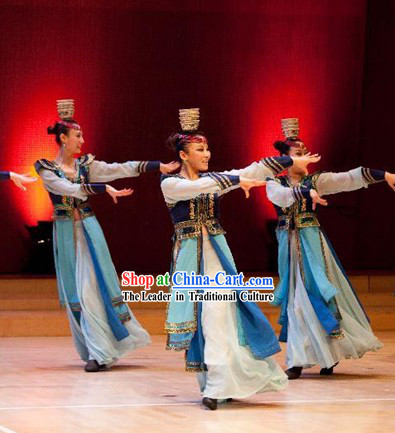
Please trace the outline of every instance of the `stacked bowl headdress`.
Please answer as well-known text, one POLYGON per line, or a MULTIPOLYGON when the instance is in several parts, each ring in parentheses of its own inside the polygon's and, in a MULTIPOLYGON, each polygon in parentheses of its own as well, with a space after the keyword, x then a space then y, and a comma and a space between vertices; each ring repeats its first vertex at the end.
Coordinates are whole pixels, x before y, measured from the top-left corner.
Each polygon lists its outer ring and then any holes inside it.
POLYGON ((179 118, 182 131, 186 131, 188 132, 193 131, 197 131, 199 127, 200 119, 200 115, 199 108, 192 108, 190 109, 180 109, 179 112, 179 118))
POLYGON ((285 142, 292 147, 295 147, 305 149, 304 143, 299 139, 299 118, 286 118, 281 120, 281 125, 283 133, 285 138, 285 142))
POLYGON ((182 132, 178 133, 177 135, 176 150, 179 151, 184 149, 184 145, 192 142, 197 143, 205 143, 207 142, 206 138, 202 135, 198 133, 199 126, 200 122, 200 113, 199 108, 191 108, 189 109, 179 109, 179 119, 182 132))
POLYGON ((288 118, 284 119, 281 119, 281 124, 283 133, 286 139, 294 139, 298 138, 299 134, 299 119, 297 118, 288 118))
POLYGON ((63 99, 61 100, 57 100, 57 109, 60 120, 57 121, 57 123, 72 129, 80 130, 81 128, 79 124, 69 121, 73 118, 75 110, 74 99, 63 99))

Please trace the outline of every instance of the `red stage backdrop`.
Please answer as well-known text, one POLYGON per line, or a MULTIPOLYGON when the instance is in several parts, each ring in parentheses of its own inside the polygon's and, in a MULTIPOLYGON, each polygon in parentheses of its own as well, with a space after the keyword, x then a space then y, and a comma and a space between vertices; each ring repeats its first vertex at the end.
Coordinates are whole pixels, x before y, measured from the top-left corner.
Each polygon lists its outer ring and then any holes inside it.
MULTIPOLYGON (((54 158, 57 148, 52 137, 46 136, 46 127, 56 119, 56 99, 73 97, 76 101, 76 118, 82 123, 86 143, 85 150, 108 162, 147 159, 171 160, 173 156, 164 146, 165 139, 178 125, 178 108, 201 107, 202 128, 208 136, 212 152, 211 170, 237 168, 274 153, 272 142, 281 137, 280 121, 281 117, 300 117, 301 135, 311 150, 322 154, 324 160, 316 169, 337 170, 353 168, 363 160, 358 139, 361 115, 367 9, 366 0, 206 1, 113 1, 110 8, 104 0, 68 1, 59 6, 47 0, 35 1, 4 1, 0 7, 0 117, 1 168, 27 172, 38 157, 54 158)), ((133 186, 135 194, 114 206, 109 196, 95 197, 93 201, 118 270, 165 272, 169 267, 172 227, 159 187, 159 176, 151 173, 132 180, 116 181, 115 186, 133 186)), ((224 198, 222 214, 230 245, 240 270, 266 270, 274 265, 275 249, 268 224, 275 214, 262 189, 246 202, 241 191, 232 192, 224 198)), ((51 209, 47 195, 39 183, 24 193, 3 182, 0 243, 3 248, 0 272, 20 272, 27 260, 27 233, 23 225, 50 219, 51 209)), ((369 263, 349 245, 359 247, 360 226, 356 221, 362 214, 359 207, 362 195, 358 192, 329 199, 333 208, 322 210, 321 220, 347 268, 369 267, 369 263)), ((370 229, 375 232, 381 221, 372 215, 370 229)), ((384 154, 374 160, 378 169, 388 160, 384 154)), ((390 192, 384 191, 383 197, 390 198, 390 192)))

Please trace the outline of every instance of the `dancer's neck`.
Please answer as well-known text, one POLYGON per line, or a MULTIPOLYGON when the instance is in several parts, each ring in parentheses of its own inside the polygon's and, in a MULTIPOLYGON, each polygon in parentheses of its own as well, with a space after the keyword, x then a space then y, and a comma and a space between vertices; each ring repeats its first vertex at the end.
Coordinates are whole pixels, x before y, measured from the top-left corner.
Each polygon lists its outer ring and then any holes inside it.
POLYGON ((71 153, 67 152, 62 149, 60 149, 55 159, 55 162, 60 166, 70 166, 70 167, 74 166, 74 155, 71 153))
POLYGON ((292 184, 296 184, 300 182, 303 179, 304 175, 305 177, 308 173, 307 169, 305 173, 297 172, 295 172, 288 170, 287 173, 288 178, 292 184))
POLYGON ((180 173, 182 176, 190 180, 197 180, 199 177, 199 171, 196 170, 191 167, 185 163, 183 163, 180 173))

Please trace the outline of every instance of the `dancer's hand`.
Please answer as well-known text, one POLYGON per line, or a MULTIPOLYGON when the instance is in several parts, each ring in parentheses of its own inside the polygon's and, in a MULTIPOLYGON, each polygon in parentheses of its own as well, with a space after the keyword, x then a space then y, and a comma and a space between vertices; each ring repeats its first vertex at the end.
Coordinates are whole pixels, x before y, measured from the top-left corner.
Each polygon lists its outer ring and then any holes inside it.
POLYGON ((316 190, 312 189, 310 191, 310 197, 312 198, 313 204, 313 210, 317 209, 316 208, 316 205, 319 204, 325 206, 329 205, 328 204, 327 200, 321 198, 318 194, 316 190))
POLYGON ((180 162, 174 161, 171 162, 166 164, 162 163, 160 163, 160 172, 164 174, 167 174, 172 172, 180 168, 180 162))
POLYGON ((266 181, 252 180, 244 178, 240 178, 240 183, 239 181, 240 188, 244 190, 247 199, 248 199, 250 195, 249 190, 254 187, 258 187, 266 185, 266 181))
POLYGON ((321 158, 322 157, 318 154, 311 155, 310 151, 309 153, 306 154, 302 156, 295 156, 291 157, 293 160, 293 165, 298 168, 302 171, 307 172, 307 167, 309 164, 318 162, 321 158))
POLYGON ((116 190, 116 189, 109 185, 106 185, 106 191, 113 199, 115 204, 117 204, 118 201, 117 198, 118 197, 130 196, 133 192, 133 190, 129 189, 116 190))
POLYGON ((24 191, 26 191, 26 186, 25 188, 24 184, 29 184, 37 181, 37 178, 28 173, 26 174, 19 174, 12 172, 10 172, 10 178, 16 186, 24 191))
POLYGON ((385 179, 390 187, 395 191, 395 174, 389 173, 390 172, 385 172, 385 179))

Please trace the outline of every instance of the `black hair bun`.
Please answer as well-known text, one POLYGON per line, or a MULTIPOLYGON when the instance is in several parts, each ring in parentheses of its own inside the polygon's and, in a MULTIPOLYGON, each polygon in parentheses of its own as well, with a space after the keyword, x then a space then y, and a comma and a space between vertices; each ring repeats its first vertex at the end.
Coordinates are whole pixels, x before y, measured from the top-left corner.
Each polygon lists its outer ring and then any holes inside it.
POLYGON ((166 141, 166 146, 173 151, 176 152, 177 148, 177 144, 180 138, 179 134, 178 133, 174 133, 170 135, 166 141))
POLYGON ((290 149, 290 145, 283 141, 276 141, 274 144, 275 149, 277 149, 280 153, 281 154, 286 154, 288 153, 290 149))
POLYGON ((56 135, 56 124, 52 126, 48 126, 47 131, 48 135, 56 135))

